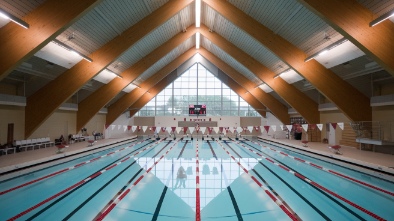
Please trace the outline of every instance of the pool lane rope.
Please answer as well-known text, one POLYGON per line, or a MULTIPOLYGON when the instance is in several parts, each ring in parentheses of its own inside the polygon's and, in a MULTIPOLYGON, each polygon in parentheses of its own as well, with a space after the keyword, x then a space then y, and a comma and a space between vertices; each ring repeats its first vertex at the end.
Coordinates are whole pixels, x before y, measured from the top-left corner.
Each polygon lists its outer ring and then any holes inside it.
POLYGON ((296 221, 298 220, 295 214, 292 213, 290 209, 285 206, 284 202, 282 202, 279 198, 275 197, 273 193, 271 193, 269 189, 266 187, 260 182, 252 175, 249 172, 246 168, 242 166, 240 162, 236 160, 234 156, 231 155, 231 154, 220 142, 216 141, 223 149, 242 169, 246 174, 248 174, 255 183, 264 190, 264 191, 274 203, 276 203, 282 210, 291 220, 296 221))
POLYGON ((13 191, 27 186, 51 177, 58 175, 62 173, 67 172, 76 168, 80 168, 82 166, 100 159, 111 155, 118 152, 131 148, 136 145, 144 142, 145 140, 139 142, 134 144, 117 150, 92 159, 75 165, 67 168, 64 168, 55 172, 52 173, 38 178, 28 182, 22 184, 11 188, 0 192, 0 196, 13 191))
POLYGON ((90 180, 94 179, 102 174, 107 171, 108 171, 113 168, 143 152, 155 145, 160 144, 163 140, 164 139, 157 141, 151 145, 139 151, 132 156, 127 156, 129 157, 124 158, 102 170, 88 177, 61 191, 54 195, 27 209, 8 219, 7 221, 10 221, 15 220, 21 217, 43 205, 60 196, 64 194, 90 180))
MULTIPOLYGON (((342 178, 347 179, 359 184, 373 189, 389 195, 394 196, 394 192, 391 192, 382 188, 378 187, 362 181, 358 180, 354 178, 338 172, 310 162, 283 152, 274 148, 265 146, 253 141, 250 141, 253 143, 260 146, 279 153, 292 159, 306 164, 315 168, 319 169, 323 171, 328 172, 342 178)), ((238 144, 242 145, 239 141, 238 144)))
POLYGON ((199 170, 199 150, 198 143, 197 141, 196 148, 196 221, 200 221, 201 220, 200 203, 200 193, 199 170))
POLYGON ((104 209, 103 213, 97 217, 96 221, 100 221, 104 219, 113 209, 131 190, 134 187, 154 168, 161 160, 162 159, 168 154, 179 141, 180 140, 176 140, 176 142, 159 158, 149 169, 145 171, 145 173, 140 176, 132 185, 121 193, 108 207, 104 209))
POLYGON ((376 219, 382 221, 387 220, 370 211, 360 206, 332 191, 324 187, 310 179, 306 177, 301 174, 296 172, 268 157, 265 157, 259 153, 241 144, 243 147, 256 154, 266 160, 292 174, 298 178, 305 181, 311 185, 315 186, 316 187, 346 203, 359 210, 376 219))
MULTIPOLYGON (((337 171, 326 168, 317 164, 312 163, 306 160, 300 159, 302 158, 295 157, 289 154, 283 152, 274 148, 265 146, 259 143, 252 141, 251 142, 260 146, 279 153, 294 160, 301 162, 313 167, 324 171, 335 175, 342 178, 350 180, 354 182, 373 189, 378 191, 389 195, 394 196, 394 192, 391 192, 382 188, 375 186, 360 180, 358 180, 354 178, 338 172, 337 171)), ((243 145, 239 143, 238 141, 238 144, 243 145)))

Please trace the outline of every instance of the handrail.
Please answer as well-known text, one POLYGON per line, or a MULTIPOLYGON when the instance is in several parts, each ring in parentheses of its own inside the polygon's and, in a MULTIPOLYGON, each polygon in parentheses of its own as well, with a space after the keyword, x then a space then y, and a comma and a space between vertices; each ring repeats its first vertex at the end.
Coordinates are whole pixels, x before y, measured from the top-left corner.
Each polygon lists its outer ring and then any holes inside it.
POLYGON ((394 121, 387 121, 383 122, 379 121, 358 121, 354 122, 351 122, 350 124, 355 133, 357 138, 371 139, 374 140, 394 141, 394 121))

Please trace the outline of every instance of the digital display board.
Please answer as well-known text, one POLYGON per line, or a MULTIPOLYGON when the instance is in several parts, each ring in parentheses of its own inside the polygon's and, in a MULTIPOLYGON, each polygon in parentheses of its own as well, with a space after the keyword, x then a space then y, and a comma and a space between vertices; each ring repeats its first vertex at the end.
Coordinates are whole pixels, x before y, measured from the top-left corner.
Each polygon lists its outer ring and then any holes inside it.
POLYGON ((200 105, 189 105, 189 116, 206 116, 206 105, 204 104, 200 105))

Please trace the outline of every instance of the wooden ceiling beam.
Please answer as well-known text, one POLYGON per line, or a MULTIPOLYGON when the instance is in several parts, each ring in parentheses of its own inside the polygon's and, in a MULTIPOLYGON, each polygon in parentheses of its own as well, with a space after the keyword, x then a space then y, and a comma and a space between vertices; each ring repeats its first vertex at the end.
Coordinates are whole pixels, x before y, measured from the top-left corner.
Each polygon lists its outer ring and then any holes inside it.
POLYGON ((196 33, 197 29, 193 25, 188 28, 186 32, 182 32, 178 34, 160 46, 133 65, 123 72, 121 75, 124 78, 115 78, 110 82, 108 84, 104 85, 90 95, 78 104, 77 118, 76 131, 78 131, 86 125, 89 121, 96 113, 109 102, 128 85, 149 68, 174 49, 190 38, 196 33))
POLYGON ((25 109, 25 137, 29 136, 65 101, 74 94, 91 79, 109 65, 125 51, 152 31, 157 28, 179 12, 181 10, 190 4, 193 0, 187 0, 183 1, 170 1, 141 20, 136 24, 123 32, 122 35, 117 36, 99 49, 88 56, 94 60, 91 63, 83 60, 49 83, 27 98, 27 105, 25 109))
POLYGON ((21 64, 40 50, 51 41, 73 24, 73 23, 84 15, 94 7, 98 5, 103 0, 88 0, 84 1, 76 0, 47 0, 41 5, 23 18, 29 25, 29 29, 25 29, 21 27, 13 22, 10 22, 0 29, 0 59, 1 63, 0 68, 0 81, 21 64))
POLYGON ((273 71, 270 70, 255 59, 224 38, 218 34, 214 32, 209 31, 208 27, 201 25, 200 29, 200 33, 214 44, 220 48, 251 71, 271 88, 291 106, 300 114, 304 117, 308 123, 320 123, 320 114, 318 110, 318 104, 302 92, 300 91, 292 85, 288 84, 286 81, 279 77, 274 79, 276 75, 273 71))
POLYGON ((355 0, 333 0, 329 1, 309 0, 299 0, 300 3, 313 12, 325 21, 338 32, 355 45, 392 75, 394 75, 394 24, 388 20, 381 23, 373 27, 369 26, 370 22, 377 17, 369 10, 355 0))
POLYGON ((265 106, 270 109, 271 112, 284 124, 290 124, 290 118, 287 107, 284 105, 271 95, 266 93, 259 88, 255 88, 257 84, 255 84, 234 69, 219 58, 204 48, 200 48, 199 53, 208 60, 239 84, 244 88, 249 92, 260 102, 265 106))
POLYGON ((175 80, 177 76, 174 77, 172 72, 185 62, 192 57, 197 53, 197 49, 192 48, 187 51, 171 62, 159 71, 154 75, 142 83, 139 88, 135 89, 129 93, 124 95, 118 100, 114 103, 108 107, 108 112, 106 118, 106 124, 108 125, 115 121, 120 115, 124 112, 139 98, 148 91, 152 92, 149 90, 159 82, 164 81, 175 80))
POLYGON ((313 60, 307 62, 303 62, 307 56, 304 52, 286 40, 255 20, 251 17, 226 1, 222 0, 202 0, 209 6, 219 13, 225 18, 254 38, 263 45, 279 57, 283 61, 312 84, 316 89, 331 101, 352 121, 368 121, 372 120, 372 110, 369 98, 353 87, 333 72, 327 69, 317 61, 313 60))

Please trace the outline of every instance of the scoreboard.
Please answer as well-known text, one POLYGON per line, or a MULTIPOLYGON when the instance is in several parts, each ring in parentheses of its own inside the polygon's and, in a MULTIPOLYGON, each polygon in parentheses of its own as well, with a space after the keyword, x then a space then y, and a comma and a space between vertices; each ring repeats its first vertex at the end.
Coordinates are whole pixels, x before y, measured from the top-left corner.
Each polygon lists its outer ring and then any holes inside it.
POLYGON ((206 116, 206 105, 204 104, 200 105, 189 105, 189 116, 206 116))

